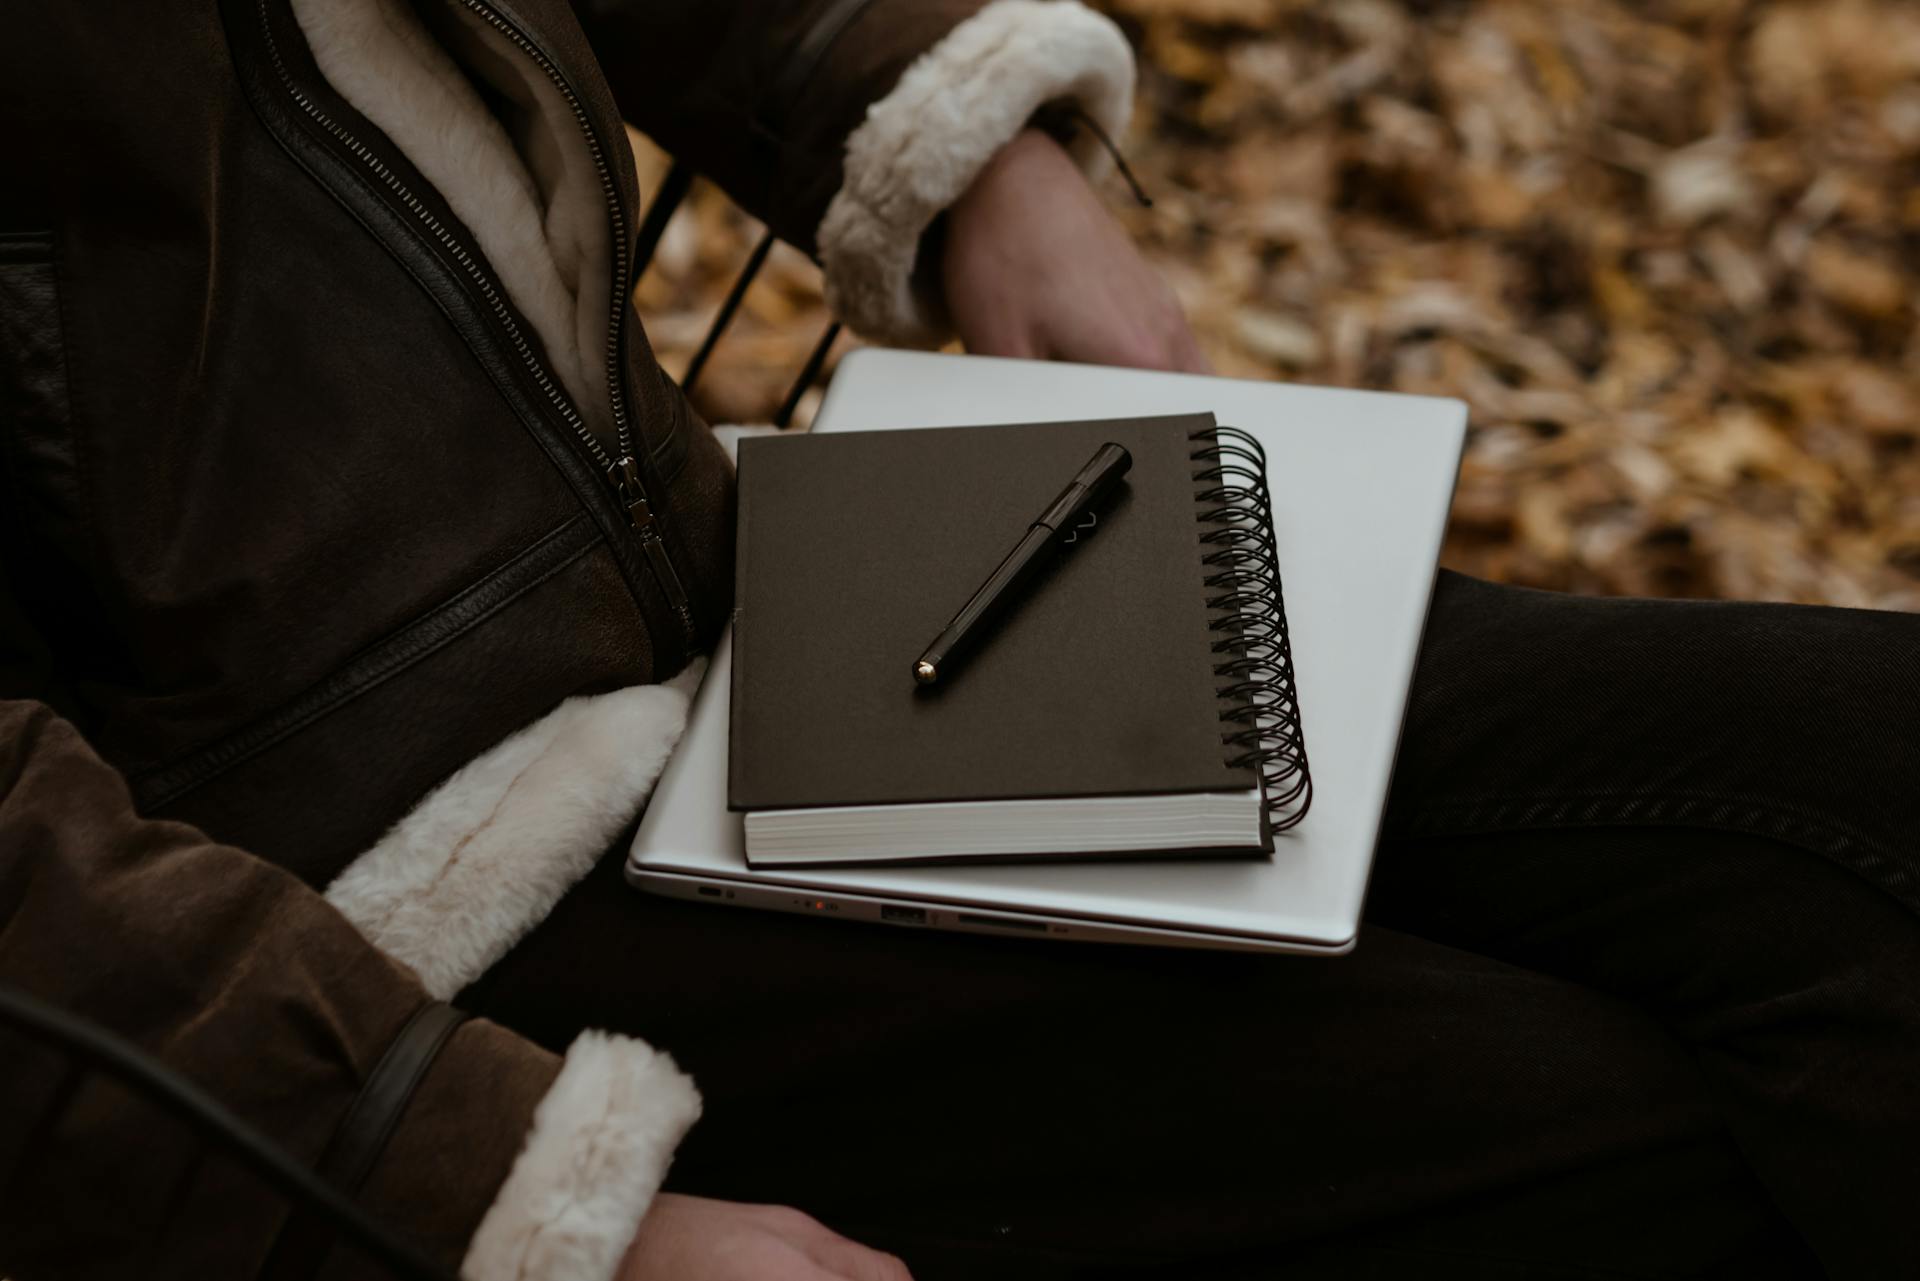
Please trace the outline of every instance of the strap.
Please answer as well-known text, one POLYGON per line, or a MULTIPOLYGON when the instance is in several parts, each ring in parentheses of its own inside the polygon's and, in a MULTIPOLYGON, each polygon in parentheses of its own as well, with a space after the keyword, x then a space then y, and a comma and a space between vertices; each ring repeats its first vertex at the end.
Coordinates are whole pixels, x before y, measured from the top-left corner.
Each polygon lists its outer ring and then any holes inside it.
MULTIPOLYGON (((366 1180, 418 1085, 447 1039, 468 1015, 444 1002, 428 1001, 413 1014, 386 1050, 334 1133, 317 1166, 317 1173, 328 1183, 351 1197, 366 1180)), ((331 1224, 307 1205, 298 1205, 282 1230, 260 1274, 262 1281, 304 1281, 317 1273, 334 1234, 331 1224)))
POLYGON ((448 1037, 468 1016, 445 1002, 431 1001, 417 1010, 387 1050, 339 1126, 317 1169, 321 1176, 352 1195, 365 1180, 422 1077, 448 1037))

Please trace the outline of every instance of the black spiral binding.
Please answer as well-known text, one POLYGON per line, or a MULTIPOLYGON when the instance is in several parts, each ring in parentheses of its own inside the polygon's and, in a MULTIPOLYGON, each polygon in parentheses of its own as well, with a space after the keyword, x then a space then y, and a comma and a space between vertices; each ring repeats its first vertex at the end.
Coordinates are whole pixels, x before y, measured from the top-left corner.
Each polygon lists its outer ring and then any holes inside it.
POLYGON ((1276 833, 1299 824, 1311 805, 1312 789, 1283 599, 1264 452, 1255 437, 1235 427, 1216 427, 1194 433, 1188 438, 1199 446, 1189 457, 1200 465, 1194 473, 1206 554, 1210 630, 1220 634, 1210 647, 1221 659, 1212 670, 1227 683, 1218 687, 1230 767, 1255 767, 1260 774, 1269 826, 1276 833))

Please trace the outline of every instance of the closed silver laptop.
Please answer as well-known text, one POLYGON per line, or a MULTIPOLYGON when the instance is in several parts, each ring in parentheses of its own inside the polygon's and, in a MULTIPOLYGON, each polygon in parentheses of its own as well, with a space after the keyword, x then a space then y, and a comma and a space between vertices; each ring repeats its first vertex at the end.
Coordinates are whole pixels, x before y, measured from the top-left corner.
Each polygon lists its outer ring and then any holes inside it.
POLYGON ((843 360, 815 422, 815 431, 848 431, 1213 411, 1221 423, 1252 431, 1264 445, 1305 732, 1314 771, 1315 805, 1299 827, 1278 836, 1271 860, 753 871, 744 862, 741 816, 726 809, 731 642, 722 638, 693 702, 687 731, 661 779, 629 853, 627 877, 640 890, 724 906, 770 909, 922 929, 1321 954, 1345 953, 1355 940, 1410 684, 1464 442, 1466 410, 1459 401, 1066 364, 862 349, 843 360))

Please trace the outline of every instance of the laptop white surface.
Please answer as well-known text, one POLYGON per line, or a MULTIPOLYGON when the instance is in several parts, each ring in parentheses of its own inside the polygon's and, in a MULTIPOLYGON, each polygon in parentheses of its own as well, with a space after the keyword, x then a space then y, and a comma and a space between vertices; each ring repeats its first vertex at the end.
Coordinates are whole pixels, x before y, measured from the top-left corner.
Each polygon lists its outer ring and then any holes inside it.
POLYGON ((741 816, 726 809, 731 637, 722 637, 693 702, 687 732, 662 777, 628 855, 627 878, 641 890, 717 904, 998 934, 1331 954, 1353 947, 1465 435, 1466 408, 1458 401, 1066 364, 862 349, 843 359, 815 422, 815 432, 1100 418, 1206 411, 1257 436, 1266 451, 1283 584, 1316 799, 1304 822, 1276 839, 1271 860, 751 871, 744 860, 741 816))

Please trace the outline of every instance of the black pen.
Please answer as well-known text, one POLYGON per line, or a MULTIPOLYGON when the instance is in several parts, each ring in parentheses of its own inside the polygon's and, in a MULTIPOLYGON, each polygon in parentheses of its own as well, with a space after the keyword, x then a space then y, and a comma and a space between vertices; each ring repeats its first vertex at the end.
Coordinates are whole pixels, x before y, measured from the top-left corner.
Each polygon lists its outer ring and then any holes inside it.
POLYGON ((977 641, 1011 598, 1065 541, 1058 535, 1079 525, 1081 520, 1131 468, 1131 456, 1123 446, 1110 442, 1103 444, 1060 493, 1029 526, 1025 534, 914 664, 914 681, 925 686, 939 681, 944 667, 963 648, 977 641))

